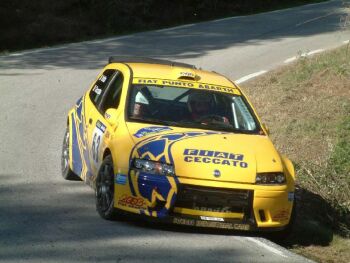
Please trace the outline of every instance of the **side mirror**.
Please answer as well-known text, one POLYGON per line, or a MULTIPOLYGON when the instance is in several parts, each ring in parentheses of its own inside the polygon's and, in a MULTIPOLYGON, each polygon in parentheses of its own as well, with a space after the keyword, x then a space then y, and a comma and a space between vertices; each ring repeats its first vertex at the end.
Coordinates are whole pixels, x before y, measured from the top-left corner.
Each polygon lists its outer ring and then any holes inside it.
POLYGON ((270 136, 270 131, 268 127, 267 128, 266 124, 262 124, 262 128, 264 129, 268 136, 269 134, 270 136))
POLYGON ((118 110, 113 108, 108 108, 110 109, 107 109, 104 115, 104 116, 107 121, 111 126, 115 126, 118 122, 118 110))

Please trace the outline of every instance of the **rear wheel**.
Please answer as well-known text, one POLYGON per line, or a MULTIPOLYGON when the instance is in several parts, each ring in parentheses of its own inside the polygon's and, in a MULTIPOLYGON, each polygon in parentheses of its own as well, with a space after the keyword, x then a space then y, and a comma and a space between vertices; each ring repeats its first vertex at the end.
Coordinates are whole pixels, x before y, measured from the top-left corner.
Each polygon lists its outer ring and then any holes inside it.
POLYGON ((80 179, 70 168, 70 164, 69 166, 70 160, 69 148, 70 136, 69 127, 67 127, 64 137, 63 142, 62 148, 61 163, 61 170, 63 178, 67 180, 80 180, 80 179))
POLYGON ((114 206, 114 174, 112 157, 109 154, 103 161, 98 172, 96 180, 95 199, 96 197, 96 209, 100 216, 105 219, 110 220, 116 219, 118 214, 117 210, 114 206))

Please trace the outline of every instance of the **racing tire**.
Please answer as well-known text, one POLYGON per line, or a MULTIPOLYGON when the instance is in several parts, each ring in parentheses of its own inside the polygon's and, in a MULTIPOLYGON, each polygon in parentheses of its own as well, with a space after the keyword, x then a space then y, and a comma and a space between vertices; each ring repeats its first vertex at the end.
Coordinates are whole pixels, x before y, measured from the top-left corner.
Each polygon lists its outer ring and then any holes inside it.
POLYGON ((70 146, 69 144, 70 140, 70 136, 69 127, 66 128, 68 129, 66 129, 63 141, 61 159, 61 169, 62 175, 64 179, 69 180, 77 181, 81 180, 78 175, 75 174, 71 169, 69 164, 70 162, 69 155, 70 146))
POLYGON ((97 175, 95 189, 96 209, 101 217, 107 220, 116 220, 119 214, 118 211, 114 206, 114 176, 113 163, 111 155, 108 155, 103 161, 100 167, 97 175))

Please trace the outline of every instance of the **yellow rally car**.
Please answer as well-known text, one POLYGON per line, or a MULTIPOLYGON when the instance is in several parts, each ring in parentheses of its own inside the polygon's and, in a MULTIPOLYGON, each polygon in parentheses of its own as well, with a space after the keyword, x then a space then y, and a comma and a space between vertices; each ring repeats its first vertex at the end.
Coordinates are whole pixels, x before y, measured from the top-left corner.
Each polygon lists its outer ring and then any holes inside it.
POLYGON ((238 86, 225 77, 216 73, 197 69, 192 65, 155 59, 129 57, 112 57, 90 88, 69 112, 67 120, 67 128, 63 143, 62 158, 62 174, 65 179, 81 179, 95 188, 97 212, 105 219, 112 219, 122 211, 139 214, 162 221, 191 226, 244 230, 282 230, 290 224, 293 210, 295 173, 291 161, 277 152, 249 101, 238 86))

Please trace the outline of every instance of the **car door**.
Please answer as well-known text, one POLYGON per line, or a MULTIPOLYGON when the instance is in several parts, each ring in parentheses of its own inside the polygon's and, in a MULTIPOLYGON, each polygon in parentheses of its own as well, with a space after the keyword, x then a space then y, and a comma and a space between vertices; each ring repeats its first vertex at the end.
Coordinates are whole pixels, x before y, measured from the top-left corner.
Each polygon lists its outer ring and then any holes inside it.
POLYGON ((93 178, 97 175, 97 171, 102 161, 103 155, 103 151, 105 148, 105 138, 107 134, 111 134, 112 130, 105 118, 105 113, 107 109, 112 108, 118 109, 124 77, 120 71, 107 69, 99 78, 95 86, 90 91, 98 96, 92 95, 93 100, 91 100, 94 107, 90 108, 87 118, 88 127, 87 130, 88 143, 89 151, 91 172, 90 176, 93 178))

